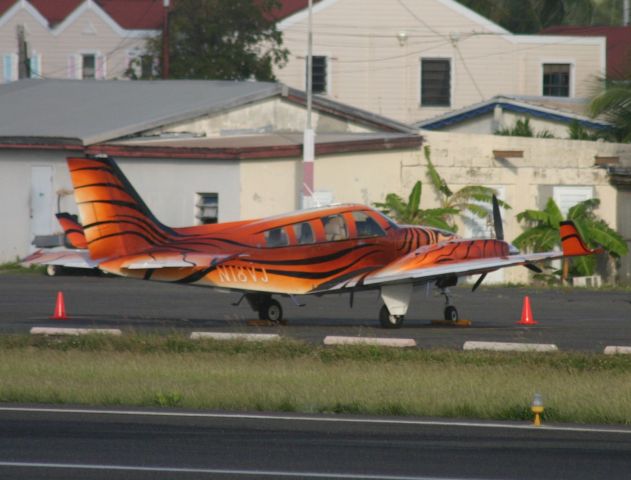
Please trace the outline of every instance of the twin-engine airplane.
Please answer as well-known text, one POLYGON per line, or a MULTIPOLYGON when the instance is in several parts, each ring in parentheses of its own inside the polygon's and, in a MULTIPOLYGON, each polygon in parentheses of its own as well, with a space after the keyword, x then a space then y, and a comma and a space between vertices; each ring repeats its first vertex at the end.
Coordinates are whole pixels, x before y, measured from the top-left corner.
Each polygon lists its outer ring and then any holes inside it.
MULTIPOLYGON (((243 292, 243 296, 260 318, 280 322, 283 318, 282 306, 271 295, 290 296, 349 292, 353 302, 353 291, 379 289, 384 304, 378 315, 383 328, 401 328, 415 286, 436 286, 446 298, 445 320, 457 321, 458 310, 450 302, 447 288, 455 285, 460 276, 481 275, 472 289, 478 287, 488 273, 506 267, 517 265, 540 271, 533 263, 557 258, 598 253, 587 248, 571 222, 561 223, 562 252, 523 254, 503 239, 503 230, 497 200, 493 204, 496 238, 462 239, 451 233, 428 227, 399 225, 378 211, 363 205, 349 204, 310 209, 261 219, 179 228, 166 227, 150 211, 112 158, 69 158, 68 162, 85 238, 81 236, 80 226, 65 218, 59 218, 67 232, 74 234, 75 246, 88 249, 57 255, 53 261, 59 265, 78 266, 77 255, 86 266, 95 266, 112 274, 141 279, 210 287, 243 292)), ((25 260, 33 263, 49 263, 48 254, 37 253, 25 260)))

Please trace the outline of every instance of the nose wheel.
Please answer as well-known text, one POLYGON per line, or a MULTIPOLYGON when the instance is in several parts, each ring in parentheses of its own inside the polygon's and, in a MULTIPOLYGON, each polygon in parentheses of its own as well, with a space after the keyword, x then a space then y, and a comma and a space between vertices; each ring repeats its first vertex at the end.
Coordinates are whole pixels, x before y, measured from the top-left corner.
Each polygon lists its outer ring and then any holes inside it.
POLYGON ((444 312, 444 319, 447 321, 454 323, 459 320, 459 315, 457 310, 456 307, 452 306, 453 305, 449 305, 445 307, 444 312))
POLYGON ((444 320, 446 321, 454 323, 459 320, 459 314, 457 308, 450 303, 450 299, 449 292, 446 288, 441 288, 441 294, 445 297, 444 320))

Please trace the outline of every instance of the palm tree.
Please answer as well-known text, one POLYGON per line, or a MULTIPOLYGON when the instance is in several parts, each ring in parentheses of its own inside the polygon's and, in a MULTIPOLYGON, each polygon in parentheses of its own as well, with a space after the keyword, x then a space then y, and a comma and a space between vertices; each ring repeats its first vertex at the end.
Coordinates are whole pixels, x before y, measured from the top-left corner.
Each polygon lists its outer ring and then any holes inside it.
MULTIPOLYGON (((429 146, 424 146, 424 155, 427 162, 427 174, 438 196, 441 208, 452 213, 446 215, 445 220, 449 225, 451 231, 457 231, 453 216, 458 215, 462 216, 467 212, 479 218, 487 218, 490 213, 490 209, 485 207, 484 204, 491 205, 493 196, 497 196, 497 192, 495 189, 478 185, 466 186, 454 192, 450 189, 445 180, 439 174, 431 160, 431 152, 429 146)), ((511 209, 510 205, 498 199, 498 203, 505 209, 511 209)))
POLYGON ((420 201, 422 189, 422 181, 417 181, 412 189, 406 203, 401 197, 394 193, 388 193, 383 203, 378 202, 374 203, 375 206, 394 218, 397 222, 405 224, 421 224, 447 230, 451 229, 444 217, 459 212, 454 209, 437 208, 435 209, 420 209, 420 201))
POLYGON ((593 97, 589 106, 590 113, 593 117, 601 115, 609 122, 614 125, 614 134, 617 140, 623 142, 631 142, 631 81, 627 80, 602 80, 602 90, 593 97))
MULTIPOLYGON (((559 225, 563 220, 563 214, 554 200, 550 198, 543 210, 525 210, 517 215, 518 221, 526 223, 527 229, 512 242, 519 248, 532 251, 549 251, 560 245, 559 225)), ((590 248, 600 246, 614 258, 618 258, 628 253, 628 245, 622 236, 608 226, 606 222, 597 216, 594 211, 600 204, 600 199, 590 199, 581 202, 569 209, 567 219, 573 221, 582 237, 590 248)), ((574 258, 571 273, 582 276, 593 275, 596 265, 596 257, 591 255, 574 258)))

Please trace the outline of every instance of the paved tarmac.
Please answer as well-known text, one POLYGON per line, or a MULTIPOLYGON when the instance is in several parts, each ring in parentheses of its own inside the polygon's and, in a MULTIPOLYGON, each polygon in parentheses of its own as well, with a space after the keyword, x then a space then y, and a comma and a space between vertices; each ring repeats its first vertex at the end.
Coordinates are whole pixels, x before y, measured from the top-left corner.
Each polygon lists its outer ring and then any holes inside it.
POLYGON ((377 292, 362 292, 355 295, 354 308, 349 308, 349 295, 334 295, 319 297, 299 297, 305 306, 295 306, 287 296, 280 299, 289 322, 287 326, 273 327, 252 326, 247 323, 257 317, 244 302, 236 308, 230 304, 239 299, 239 295, 222 293, 210 289, 98 276, 63 276, 50 278, 37 273, 1 273, 0 278, 0 332, 26 332, 33 326, 51 326, 112 327, 140 331, 217 331, 278 333, 287 336, 320 343, 326 335, 380 336, 415 338, 421 347, 461 348, 465 340, 549 343, 557 344, 563 350, 602 351, 606 345, 631 345, 631 291, 594 291, 582 289, 549 289, 482 287, 473 293, 468 286, 452 289, 454 304, 458 307, 461 317, 472 320, 473 325, 467 328, 430 325, 431 320, 442 318, 443 298, 420 291, 416 292, 403 328, 396 330, 384 330, 378 327, 377 316, 381 303, 377 292), (71 320, 65 322, 51 321, 57 291, 63 291, 67 310, 71 320), (524 295, 530 295, 533 315, 539 325, 528 327, 518 326, 524 295))
POLYGON ((628 479, 631 468, 631 430, 598 428, 591 430, 583 427, 535 428, 523 423, 446 422, 418 419, 278 415, 144 410, 124 411, 84 410, 72 412, 62 410, 8 410, 5 404, 0 409, 0 478, 23 479, 179 479, 202 478, 231 479, 259 478, 390 479, 573 479, 628 479))

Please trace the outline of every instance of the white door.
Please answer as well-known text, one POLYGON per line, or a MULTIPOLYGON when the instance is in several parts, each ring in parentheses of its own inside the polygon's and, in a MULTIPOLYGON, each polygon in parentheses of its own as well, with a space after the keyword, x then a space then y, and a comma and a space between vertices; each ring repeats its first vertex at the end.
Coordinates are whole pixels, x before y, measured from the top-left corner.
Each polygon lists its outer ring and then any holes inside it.
POLYGON ((557 186, 553 188, 553 199, 559 207, 564 217, 566 217, 570 208, 583 201, 593 198, 593 187, 575 186, 557 186))
MULTIPOLYGON (((491 204, 481 203, 479 204, 489 212, 489 216, 483 219, 470 213, 465 213, 463 218, 464 228, 464 238, 481 238, 479 237, 494 238, 495 235, 492 212, 492 208, 491 204)), ((485 284, 504 283, 504 268, 488 274, 484 281, 485 284)), ((505 186, 489 186, 498 192, 498 198, 503 200, 505 197, 505 186)), ((506 223, 505 219, 506 214, 504 209, 500 206, 503 227, 506 223)), ((469 281, 473 282, 478 279, 470 276, 469 281)))
POLYGON ((31 231, 32 237, 39 235, 48 235, 53 233, 54 196, 53 187, 53 166, 33 166, 31 169, 31 192, 30 205, 31 231))

